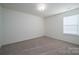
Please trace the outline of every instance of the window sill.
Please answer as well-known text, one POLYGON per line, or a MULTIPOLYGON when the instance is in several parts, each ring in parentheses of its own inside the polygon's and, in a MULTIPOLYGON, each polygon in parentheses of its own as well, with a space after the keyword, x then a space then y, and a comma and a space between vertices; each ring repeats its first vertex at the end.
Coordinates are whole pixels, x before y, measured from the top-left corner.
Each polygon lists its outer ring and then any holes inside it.
POLYGON ((79 36, 79 35, 75 34, 71 34, 63 33, 64 35, 75 36, 79 36))

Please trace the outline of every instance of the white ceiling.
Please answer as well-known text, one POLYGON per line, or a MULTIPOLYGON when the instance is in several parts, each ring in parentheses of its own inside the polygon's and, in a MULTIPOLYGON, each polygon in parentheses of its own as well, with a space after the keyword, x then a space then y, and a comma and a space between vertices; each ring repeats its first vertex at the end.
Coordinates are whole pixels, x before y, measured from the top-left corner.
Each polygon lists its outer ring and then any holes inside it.
POLYGON ((2 3, 3 7, 11 9, 22 12, 26 13, 30 13, 31 14, 43 17, 45 17, 53 15, 64 12, 74 9, 79 7, 79 3, 45 3, 45 4, 47 8, 45 11, 41 11, 41 12, 37 10, 37 5, 40 3, 5 3, 7 4, 3 4, 2 3))

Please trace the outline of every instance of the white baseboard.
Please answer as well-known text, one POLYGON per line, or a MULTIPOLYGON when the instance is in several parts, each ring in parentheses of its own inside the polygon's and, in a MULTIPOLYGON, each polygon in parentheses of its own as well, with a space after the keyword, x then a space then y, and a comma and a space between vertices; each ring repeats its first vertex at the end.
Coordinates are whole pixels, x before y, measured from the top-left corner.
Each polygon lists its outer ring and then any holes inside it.
POLYGON ((10 42, 6 42, 2 44, 2 46, 15 43, 27 40, 29 40, 37 38, 44 36, 45 35, 37 35, 39 36, 35 36, 24 39, 14 41, 10 42))
POLYGON ((79 43, 77 42, 72 41, 68 40, 65 40, 58 38, 52 36, 46 35, 47 37, 54 38, 54 39, 61 40, 67 42, 74 44, 79 45, 79 43))

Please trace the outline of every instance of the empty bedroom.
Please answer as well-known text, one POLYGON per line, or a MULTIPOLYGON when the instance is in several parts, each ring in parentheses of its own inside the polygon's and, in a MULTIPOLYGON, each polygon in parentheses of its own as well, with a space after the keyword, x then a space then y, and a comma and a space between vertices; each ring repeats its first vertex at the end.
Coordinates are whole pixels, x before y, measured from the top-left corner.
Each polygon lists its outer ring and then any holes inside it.
POLYGON ((79 3, 0 3, 0 55, 79 55, 79 3))

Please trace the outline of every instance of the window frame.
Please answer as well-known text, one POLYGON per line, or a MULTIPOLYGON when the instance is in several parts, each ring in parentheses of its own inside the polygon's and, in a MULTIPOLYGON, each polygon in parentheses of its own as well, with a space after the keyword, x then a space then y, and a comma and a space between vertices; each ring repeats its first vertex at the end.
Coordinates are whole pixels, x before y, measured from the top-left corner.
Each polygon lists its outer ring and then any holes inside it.
MULTIPOLYGON (((66 16, 63 17, 63 32, 64 34, 73 35, 79 35, 78 31, 79 33, 79 25, 77 21, 77 25, 64 25, 64 18, 76 16, 77 18, 79 15, 77 13, 76 15, 66 16), (66 34, 65 30, 65 26, 77 26, 76 33, 75 34, 73 33, 69 33, 67 32, 66 34)), ((78 22, 78 19, 77 20, 78 22)))

